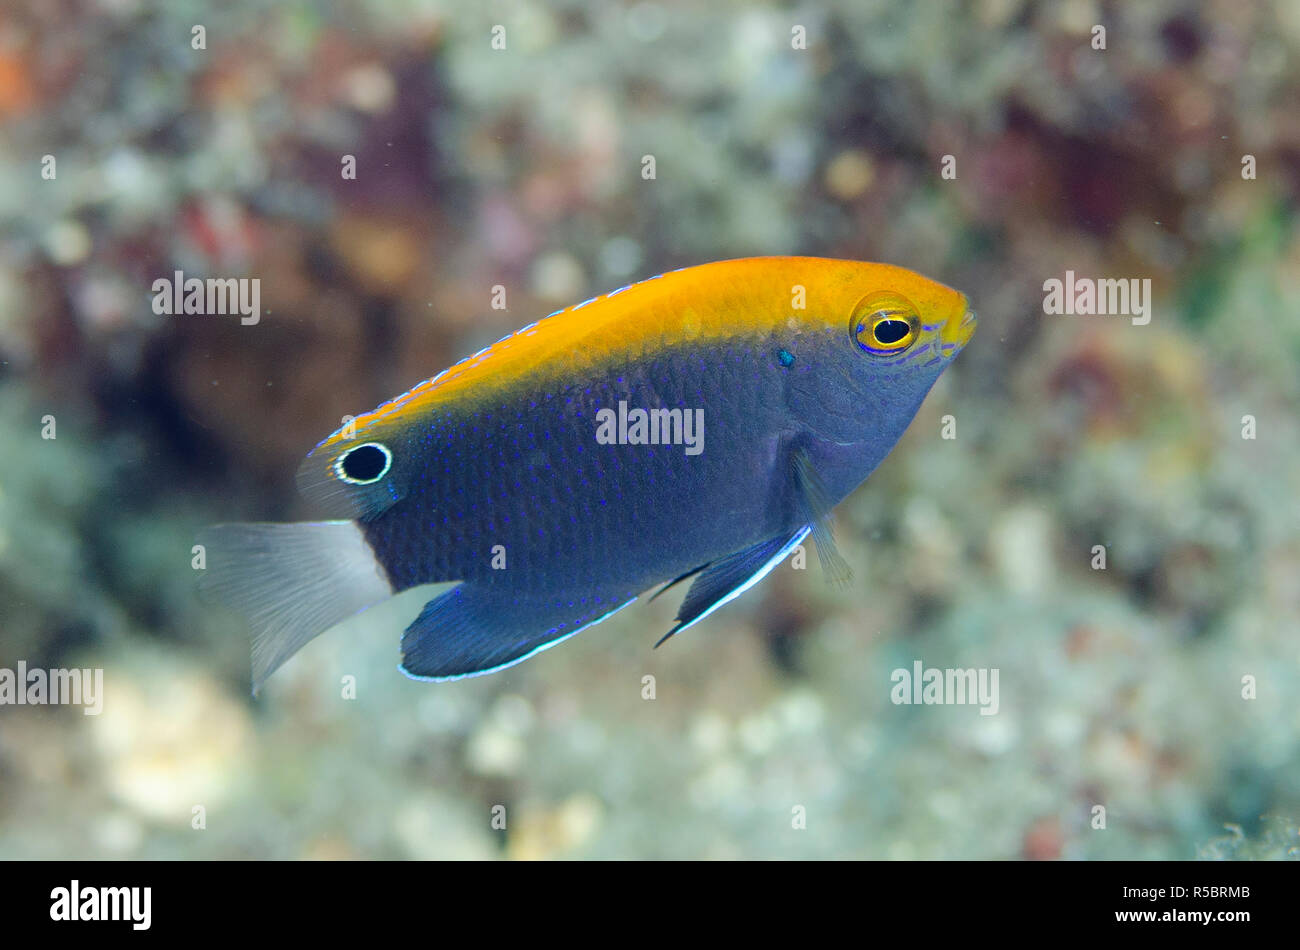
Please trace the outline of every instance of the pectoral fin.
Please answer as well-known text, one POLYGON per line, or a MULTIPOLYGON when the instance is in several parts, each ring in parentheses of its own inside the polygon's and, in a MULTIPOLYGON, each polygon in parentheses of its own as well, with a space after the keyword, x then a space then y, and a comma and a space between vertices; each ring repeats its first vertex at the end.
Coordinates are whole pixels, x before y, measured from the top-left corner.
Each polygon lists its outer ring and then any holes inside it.
POLYGON ((801 508, 801 514, 809 523, 823 572, 832 585, 841 588, 846 587, 852 576, 851 568, 836 547, 832 532, 831 513, 832 505, 822 481, 806 451, 800 448, 795 450, 792 456, 792 475, 796 490, 796 499, 801 508))
POLYGON ((689 590, 676 616, 677 625, 656 643, 656 647, 677 633, 698 622, 757 583, 789 555, 811 530, 807 525, 789 535, 776 537, 714 561, 701 570, 689 590))

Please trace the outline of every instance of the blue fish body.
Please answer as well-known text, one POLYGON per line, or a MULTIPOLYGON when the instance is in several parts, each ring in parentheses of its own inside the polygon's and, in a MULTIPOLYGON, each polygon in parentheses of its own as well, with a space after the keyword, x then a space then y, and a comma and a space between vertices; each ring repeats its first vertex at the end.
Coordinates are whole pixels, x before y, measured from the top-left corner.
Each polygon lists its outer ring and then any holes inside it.
POLYGON ((311 525, 230 525, 213 528, 208 588, 253 618, 255 684, 330 622, 391 594, 432 582, 458 584, 429 603, 402 636, 403 670, 412 676, 439 680, 479 674, 511 665, 609 616, 655 585, 694 578, 672 634, 698 621, 757 582, 811 532, 832 576, 848 572, 830 540, 829 511, 866 479, 897 442, 936 379, 973 333, 974 321, 961 294, 896 267, 806 258, 759 258, 687 269, 595 299, 532 325, 332 435, 306 458, 298 476, 303 493, 342 520, 311 525), (267 577, 297 577, 305 607, 278 602, 266 588, 267 577), (791 287, 805 287, 815 314, 791 309, 791 287))

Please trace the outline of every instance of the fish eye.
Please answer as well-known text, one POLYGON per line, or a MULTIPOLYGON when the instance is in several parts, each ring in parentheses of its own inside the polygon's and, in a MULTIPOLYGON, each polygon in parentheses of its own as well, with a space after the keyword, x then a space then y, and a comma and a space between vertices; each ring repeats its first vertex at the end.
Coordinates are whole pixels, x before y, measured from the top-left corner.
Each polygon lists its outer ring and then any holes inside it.
POLYGON ((899 295, 887 292, 870 295, 862 300, 855 308, 850 325, 851 335, 858 348, 872 355, 888 355, 900 353, 905 350, 917 339, 920 328, 920 320, 915 308, 909 301, 899 295))
POLYGON ((348 450, 337 459, 334 466, 337 476, 343 481, 353 484, 363 485, 377 482, 386 475, 392 465, 392 453, 387 447, 379 443, 367 443, 348 450))

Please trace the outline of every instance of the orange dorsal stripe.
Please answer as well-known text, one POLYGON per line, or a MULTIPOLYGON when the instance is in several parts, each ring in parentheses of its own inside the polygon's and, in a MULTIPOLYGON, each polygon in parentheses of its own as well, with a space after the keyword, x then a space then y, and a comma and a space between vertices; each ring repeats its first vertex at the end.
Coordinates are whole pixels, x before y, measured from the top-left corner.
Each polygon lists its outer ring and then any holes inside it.
MULTIPOLYGON (((804 257, 761 257, 718 262, 673 271, 594 297, 523 327, 374 410, 354 418, 357 434, 381 422, 391 422, 475 391, 487 396, 524 378, 549 378, 652 352, 670 344, 762 335, 784 325, 839 326, 846 323, 854 303, 877 283, 905 291, 913 283, 918 291, 937 286, 911 271, 889 265, 804 257)), ((341 428, 321 445, 339 440, 341 428)))

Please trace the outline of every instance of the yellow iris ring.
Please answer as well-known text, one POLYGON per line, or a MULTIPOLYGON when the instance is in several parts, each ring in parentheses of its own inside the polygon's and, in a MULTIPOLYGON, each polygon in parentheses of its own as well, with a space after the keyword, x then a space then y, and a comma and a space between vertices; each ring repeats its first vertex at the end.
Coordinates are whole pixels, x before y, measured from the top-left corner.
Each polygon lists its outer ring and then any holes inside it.
POLYGON ((866 296, 855 308, 850 323, 850 332, 859 348, 869 353, 880 355, 899 353, 911 346, 918 337, 920 330, 920 319, 915 307, 908 300, 893 292, 882 292, 866 296), (879 335, 882 326, 895 321, 907 323, 907 332, 894 340, 882 340, 879 335))

